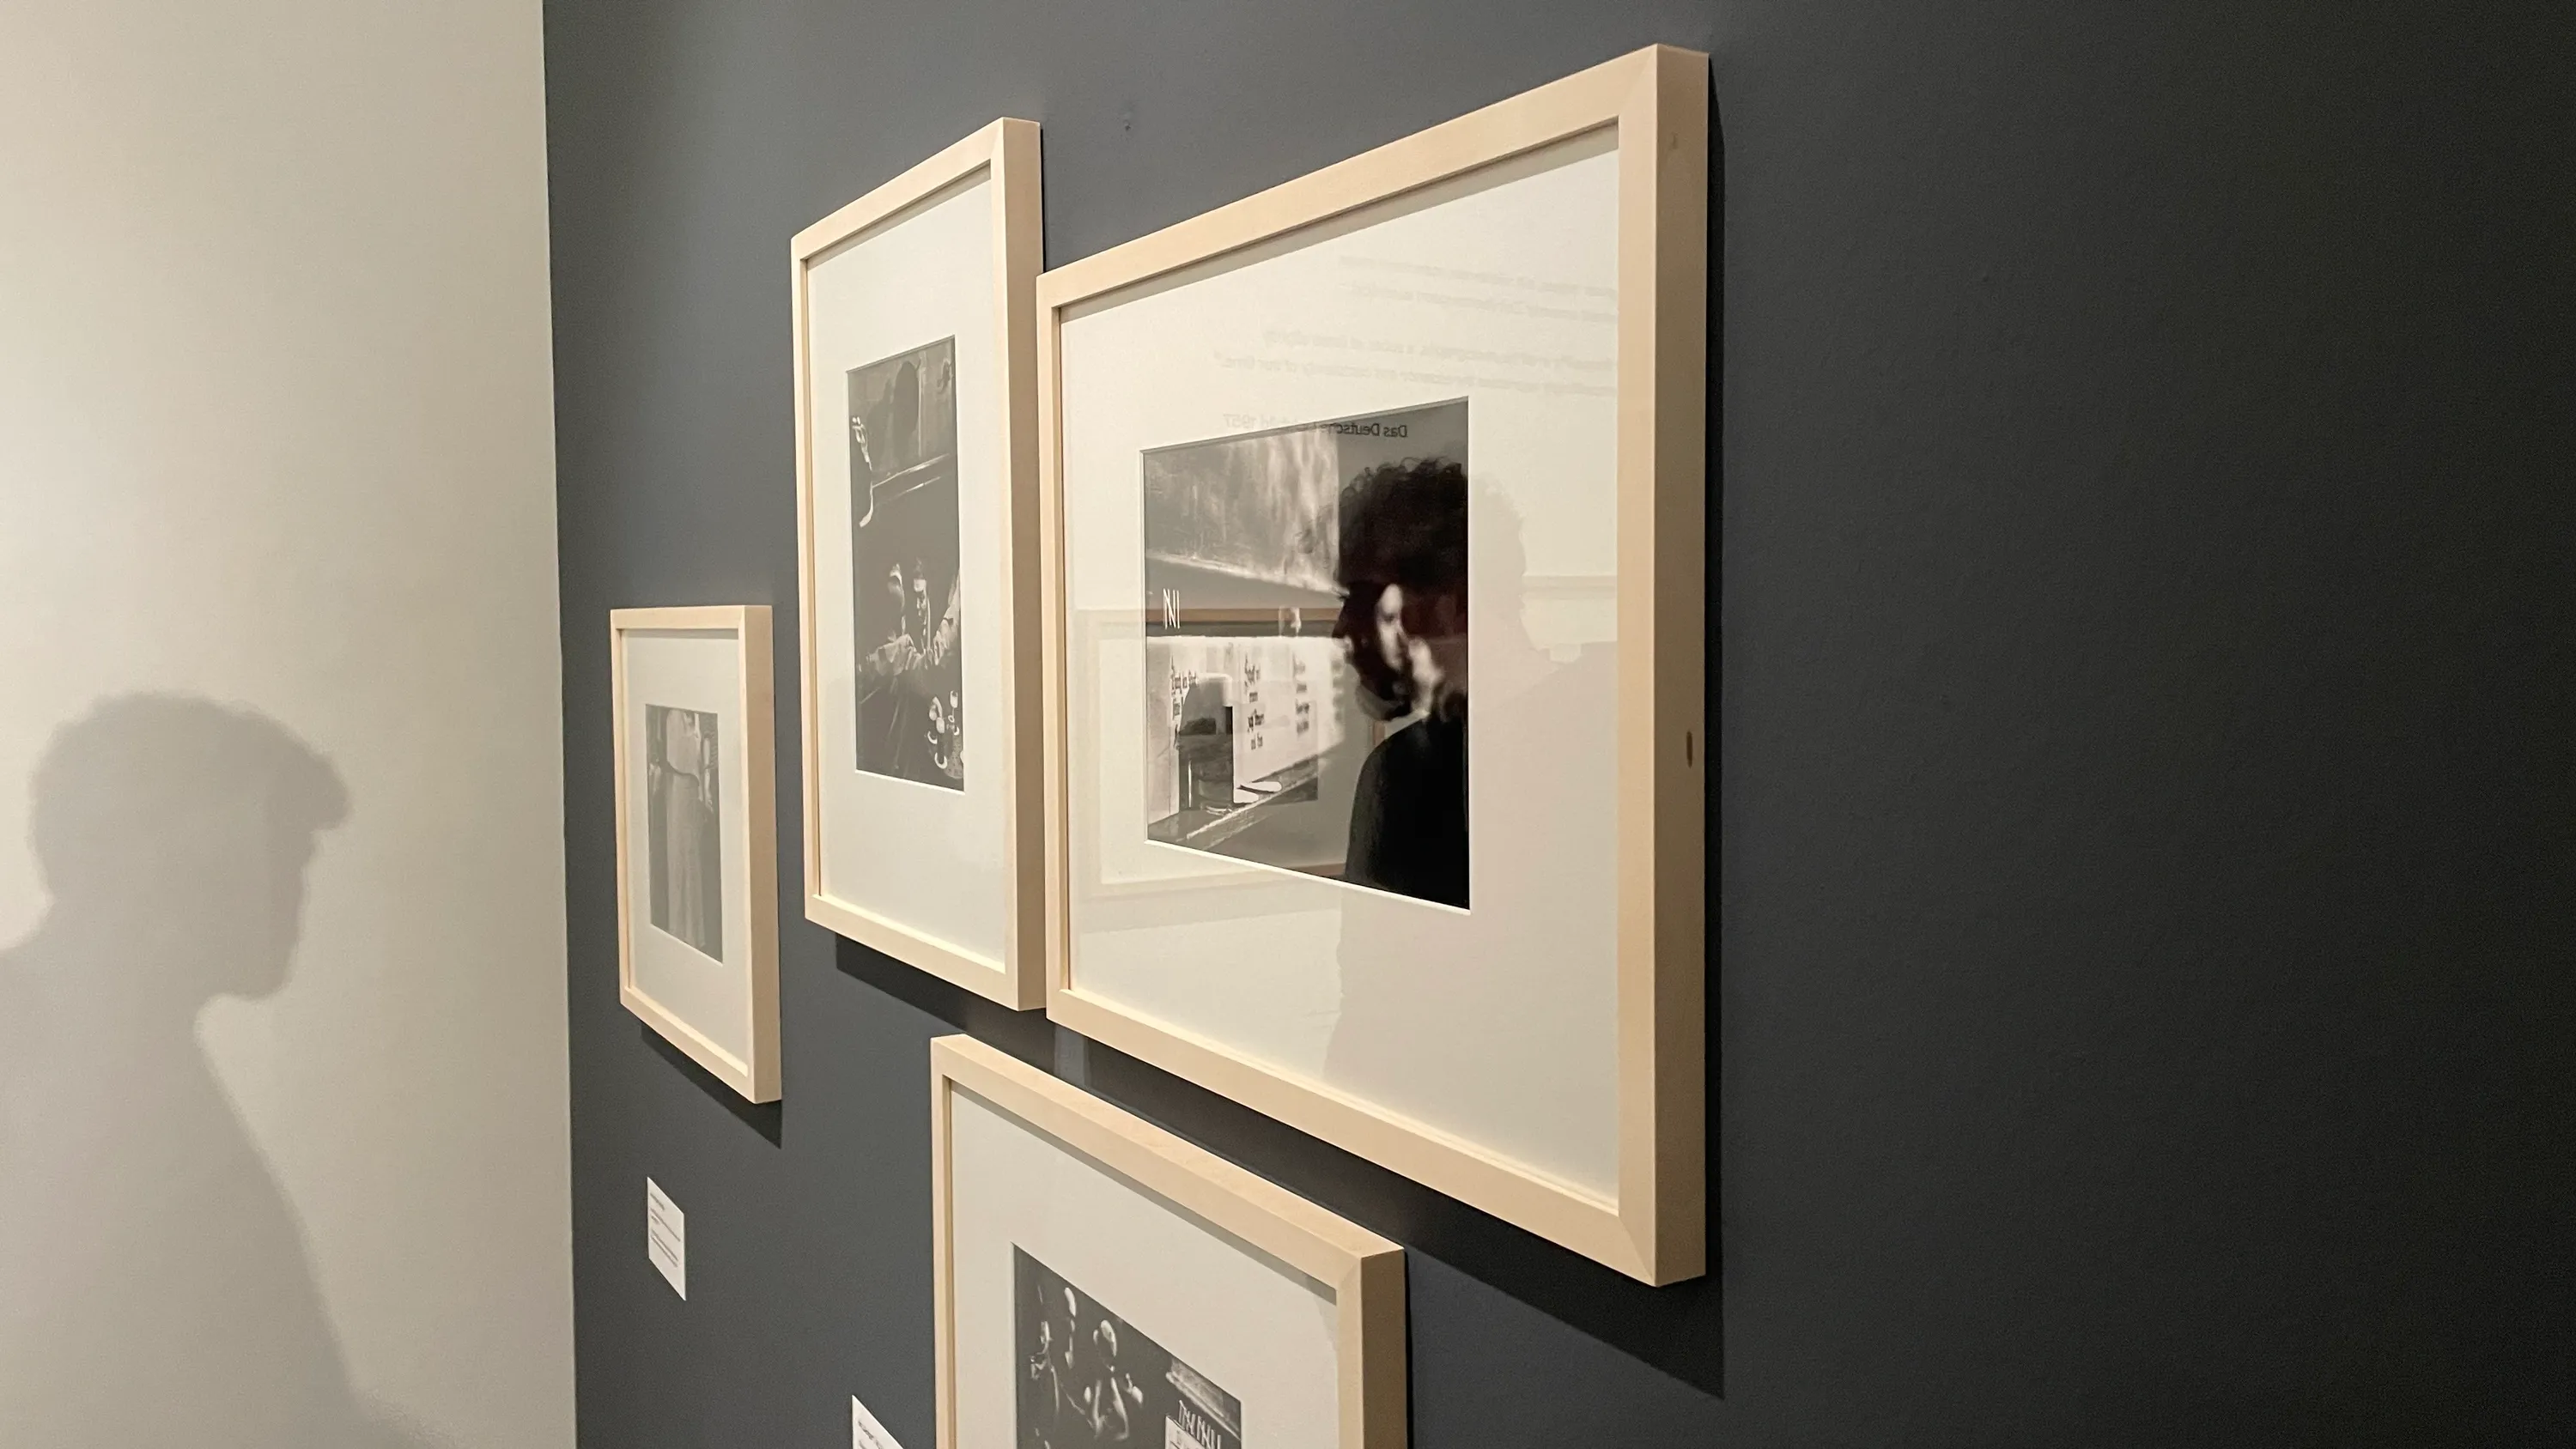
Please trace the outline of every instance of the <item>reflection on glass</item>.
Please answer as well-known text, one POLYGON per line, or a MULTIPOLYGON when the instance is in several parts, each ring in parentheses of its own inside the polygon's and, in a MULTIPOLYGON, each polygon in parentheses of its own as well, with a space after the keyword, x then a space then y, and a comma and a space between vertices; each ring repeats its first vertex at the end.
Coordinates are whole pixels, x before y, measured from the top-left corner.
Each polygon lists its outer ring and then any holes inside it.
POLYGON ((1463 908, 1468 905, 1468 404, 1462 400, 1169 447, 1144 454, 1146 760, 1143 809, 1150 839, 1463 908))

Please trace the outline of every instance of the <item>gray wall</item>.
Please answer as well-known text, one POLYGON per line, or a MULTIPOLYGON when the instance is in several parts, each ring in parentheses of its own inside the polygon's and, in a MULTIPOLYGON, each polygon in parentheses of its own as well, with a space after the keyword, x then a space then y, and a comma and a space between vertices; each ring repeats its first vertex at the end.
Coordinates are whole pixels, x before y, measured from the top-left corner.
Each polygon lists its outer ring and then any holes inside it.
MULTIPOLYGON (((924 1040, 964 1025, 1411 1244, 1416 1442, 1423 1447, 2536 1443, 2576 1433, 2571 1132, 2569 633, 2571 103, 2566 23, 2544 6, 2408 18, 2380 8, 1664 0, 856 5, 802 0, 554 1, 548 11, 565 633, 581 1434, 601 1449, 845 1443, 847 1394, 860 1393, 912 1449, 932 1446, 924 1040), (786 240, 798 228, 999 113, 1045 123, 1048 258, 1058 264, 1654 39, 1712 49, 1723 136, 1721 379, 1714 1145, 1723 1275, 1652 1293, 1098 1048, 1086 1053, 802 923, 795 868, 783 872, 785 1106, 749 1111, 658 1047, 616 1005, 603 614, 615 604, 769 601, 791 658, 794 582, 786 240), (690 1212, 693 1300, 677 1302, 644 1263, 639 1194, 649 1172, 690 1212)), ((780 849, 798 838, 790 767, 780 849)))

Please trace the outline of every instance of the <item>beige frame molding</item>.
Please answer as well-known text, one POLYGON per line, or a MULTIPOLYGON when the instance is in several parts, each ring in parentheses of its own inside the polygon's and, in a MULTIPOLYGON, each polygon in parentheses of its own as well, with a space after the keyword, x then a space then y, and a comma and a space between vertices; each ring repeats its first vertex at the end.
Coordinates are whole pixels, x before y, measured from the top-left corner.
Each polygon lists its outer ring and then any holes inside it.
POLYGON ((805 915, 817 924, 1016 1010, 1044 1004, 1042 854, 1029 846, 1042 828, 1039 672, 1034 650, 1021 647, 1040 627, 1036 587, 1037 377, 1034 356, 1033 300, 1043 243, 1038 126, 1008 118, 995 121, 798 233, 791 246, 798 518, 799 648, 802 671, 803 854, 805 915), (993 179, 996 304, 1006 525, 1002 577, 1006 601, 998 633, 1009 746, 1004 753, 1006 896, 1003 957, 999 960, 912 928, 881 912, 826 894, 822 884, 821 758, 816 631, 813 425, 809 355, 809 271, 864 233, 901 223, 912 207, 987 170, 993 179))
POLYGON ((1037 282, 1045 544, 1049 1017, 1650 1284, 1674 1283, 1706 1272, 1704 828, 1706 777, 1704 699, 1709 70, 1706 54, 1659 45, 1633 53, 1052 271, 1037 282), (1134 1013, 1082 990, 1071 970, 1066 628, 1060 403, 1062 318, 1068 309, 1585 133, 1616 127, 1618 164, 1617 443, 1619 894, 1617 908, 1619 1186, 1608 1200, 1349 1094, 1280 1073, 1218 1042, 1134 1013))
POLYGON ((933 1126, 934 1266, 938 1374, 936 1404, 938 1449, 957 1449, 952 1155, 953 1093, 961 1088, 1105 1168, 1149 1196, 1218 1229, 1333 1289, 1339 1360, 1339 1449, 1404 1449, 1408 1432, 1408 1358, 1405 1259, 1402 1247, 1133 1115, 969 1036, 938 1037, 930 1043, 933 1126))
POLYGON ((610 613, 620 1003, 747 1099, 759 1104, 780 1099, 778 990, 777 843, 771 610, 765 605, 619 609, 610 613), (636 986, 633 961, 634 902, 631 898, 628 794, 626 634, 649 631, 724 631, 739 641, 738 702, 742 724, 748 843, 747 938, 751 1039, 749 1060, 736 1057, 636 986))

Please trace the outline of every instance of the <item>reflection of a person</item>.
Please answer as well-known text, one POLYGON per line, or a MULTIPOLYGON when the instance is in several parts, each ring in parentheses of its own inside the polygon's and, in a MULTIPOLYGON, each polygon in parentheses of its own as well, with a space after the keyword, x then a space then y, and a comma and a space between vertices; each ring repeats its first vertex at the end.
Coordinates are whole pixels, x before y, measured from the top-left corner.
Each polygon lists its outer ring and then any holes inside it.
POLYGON ((658 742, 661 768, 654 783, 660 794, 653 812, 663 832, 656 843, 668 911, 662 926, 673 935, 712 956, 722 957, 719 906, 711 896, 711 884, 720 888, 717 864, 709 849, 716 837, 716 806, 710 760, 693 713, 673 708, 664 713, 664 738, 658 742))
POLYGON ((1526 762, 1485 799, 1530 845, 1478 854, 1476 889, 1480 903, 1512 905, 1506 914, 1479 910, 1426 935, 1401 901, 1346 893, 1338 949, 1340 1003, 1323 1073, 1332 1086, 1439 1120, 1493 1123, 1497 1142, 1559 1151, 1563 1143, 1603 1141, 1603 1115, 1615 1109, 1610 1072, 1585 1065, 1615 1061, 1617 994, 1614 961, 1617 849, 1608 799, 1615 794, 1616 646, 1582 639, 1583 623, 1556 616, 1543 645, 1531 632, 1525 581, 1530 575, 1518 513, 1509 496, 1484 488, 1475 494, 1476 706, 1482 763, 1526 762), (1514 983, 1501 993, 1468 989, 1470 981, 1514 983), (1570 1063, 1567 1070, 1529 1070, 1531 1062, 1570 1063), (1521 1006, 1533 990, 1544 994, 1543 1009, 1521 1006))
POLYGON ((1344 878, 1351 882, 1461 907, 1468 906, 1467 763, 1468 687, 1468 491, 1464 469, 1453 460, 1433 458, 1386 464, 1361 473, 1341 494, 1339 580, 1344 602, 1332 633, 1343 642, 1358 678, 1360 704, 1374 718, 1402 723, 1372 749, 1362 766, 1352 806, 1344 878))
POLYGON ((56 736, 36 773, 30 835, 52 904, 34 935, 0 955, 0 1418, 0 1444, 55 1449, 183 1444, 211 1449, 338 1449, 397 1441, 369 1420, 350 1388, 294 1212, 199 1045, 199 1015, 214 997, 268 998, 288 982, 316 836, 346 814, 345 791, 331 766, 280 726, 254 714, 175 695, 109 700, 56 736))

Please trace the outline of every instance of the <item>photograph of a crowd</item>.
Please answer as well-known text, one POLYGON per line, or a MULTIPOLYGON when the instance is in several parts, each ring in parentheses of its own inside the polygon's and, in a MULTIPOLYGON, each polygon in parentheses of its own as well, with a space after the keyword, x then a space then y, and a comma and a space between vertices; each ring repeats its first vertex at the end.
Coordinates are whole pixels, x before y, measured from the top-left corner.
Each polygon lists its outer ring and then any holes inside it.
POLYGON ((1241 1402, 1023 1250, 1014 1247, 1015 1327, 1021 1362, 1016 1422, 1018 1449, 1088 1449, 1124 1445, 1161 1449, 1244 1449, 1241 1402))

